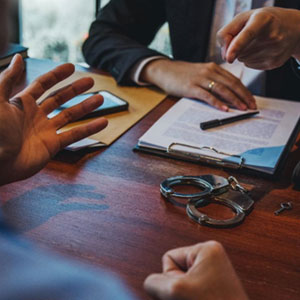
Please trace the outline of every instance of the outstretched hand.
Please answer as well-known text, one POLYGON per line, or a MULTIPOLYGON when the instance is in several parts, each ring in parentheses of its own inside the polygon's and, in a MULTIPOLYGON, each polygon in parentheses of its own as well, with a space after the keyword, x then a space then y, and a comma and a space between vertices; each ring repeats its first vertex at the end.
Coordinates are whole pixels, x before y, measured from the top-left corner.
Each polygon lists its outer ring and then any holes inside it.
POLYGON ((153 274, 147 277, 144 283, 144 287, 148 293, 157 299, 166 300, 195 300, 234 299, 245 300, 247 297, 240 282, 222 245, 214 241, 200 243, 193 246, 174 249, 167 252, 163 257, 163 272, 159 274, 153 274))
POLYGON ((48 96, 41 105, 36 105, 36 100, 54 85, 70 76, 74 71, 74 66, 71 64, 64 64, 41 76, 26 88, 11 99, 10 98, 13 88, 18 79, 22 74, 24 67, 23 61, 20 55, 16 55, 10 65, 0 76, 0 185, 14 181, 24 179, 34 174, 43 168, 46 164, 58 151, 75 142, 81 139, 89 136, 101 130, 107 126, 107 120, 104 118, 99 118, 88 123, 62 133, 57 133, 58 130, 68 123, 76 120, 95 109, 103 103, 103 98, 99 94, 91 97, 79 104, 65 110, 51 119, 46 118, 48 114, 61 105, 75 96, 84 92, 91 88, 94 84, 92 78, 82 78, 48 96))
POLYGON ((280 66, 286 62, 292 56, 300 60, 300 11, 295 9, 288 9, 276 7, 263 7, 265 8, 256 9, 245 12, 238 15, 227 25, 218 32, 218 40, 222 48, 222 53, 223 57, 227 62, 232 63, 236 58, 247 66, 252 68, 264 70, 272 69, 280 66))

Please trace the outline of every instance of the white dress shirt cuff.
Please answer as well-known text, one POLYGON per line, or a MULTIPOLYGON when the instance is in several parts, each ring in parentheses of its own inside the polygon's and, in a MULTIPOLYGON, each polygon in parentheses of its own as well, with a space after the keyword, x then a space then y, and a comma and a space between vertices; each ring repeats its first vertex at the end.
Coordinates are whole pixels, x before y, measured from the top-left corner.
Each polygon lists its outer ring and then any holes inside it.
POLYGON ((130 78, 137 84, 141 86, 144 86, 151 85, 151 84, 141 81, 140 80, 140 75, 143 69, 146 65, 147 64, 152 61, 155 60, 163 58, 164 59, 168 59, 164 56, 152 56, 154 57, 150 57, 143 59, 142 59, 136 63, 130 72, 130 78))

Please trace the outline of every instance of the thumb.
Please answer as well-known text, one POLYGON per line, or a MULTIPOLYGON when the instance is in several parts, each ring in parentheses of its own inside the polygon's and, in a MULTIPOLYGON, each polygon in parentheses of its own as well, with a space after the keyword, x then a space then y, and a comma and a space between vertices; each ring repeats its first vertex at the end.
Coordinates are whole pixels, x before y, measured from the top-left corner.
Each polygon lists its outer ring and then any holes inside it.
POLYGON ((148 276, 144 282, 144 288, 147 293, 156 299, 167 300, 176 299, 180 299, 180 295, 182 294, 182 290, 180 287, 181 278, 176 276, 171 276, 167 274, 152 274, 148 276))
POLYGON ((252 11, 246 11, 248 12, 241 13, 236 16, 230 23, 219 30, 217 34, 217 40, 221 48, 223 58, 227 60, 230 64, 231 63, 236 59, 236 57, 235 53, 228 53, 228 48, 230 48, 231 43, 238 34, 239 34, 246 24, 250 16, 252 11))
POLYGON ((7 69, 1 73, 0 78, 0 101, 8 101, 11 94, 14 86, 22 74, 24 70, 24 64, 21 55, 17 54, 18 55, 15 55, 7 69))

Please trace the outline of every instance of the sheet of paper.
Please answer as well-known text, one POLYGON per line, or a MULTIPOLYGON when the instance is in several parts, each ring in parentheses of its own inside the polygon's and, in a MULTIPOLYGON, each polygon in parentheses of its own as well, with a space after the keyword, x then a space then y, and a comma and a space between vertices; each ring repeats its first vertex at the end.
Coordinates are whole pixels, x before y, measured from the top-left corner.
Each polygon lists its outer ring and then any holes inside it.
MULTIPOLYGON (((245 112, 234 110, 227 112, 219 111, 204 103, 195 100, 184 98, 179 101, 148 130, 139 140, 139 145, 157 149, 166 150, 171 143, 182 143, 197 147, 201 147, 205 146, 212 147, 220 151, 241 156, 245 159, 245 164, 254 168, 267 168, 272 172, 278 162, 284 148, 300 116, 300 102, 285 101, 260 97, 256 97, 258 109, 261 113, 254 117, 233 123, 207 130, 201 130, 199 124, 202 122, 214 119, 220 119, 245 112)), ((191 152, 196 152, 205 155, 229 160, 238 161, 237 159, 218 154, 210 150, 195 150, 184 147, 176 149, 191 152)))
POLYGON ((106 146, 106 145, 99 142, 93 139, 85 138, 81 140, 70 145, 65 148, 67 150, 73 151, 77 151, 84 148, 89 147, 89 148, 92 147, 98 146, 96 147, 106 146))
POLYGON ((262 82, 259 82, 259 77, 263 72, 264 71, 249 68, 247 67, 242 63, 237 60, 235 62, 231 64, 227 63, 224 63, 220 65, 222 68, 228 71, 241 80, 242 83, 247 87, 249 87, 255 83, 257 86, 257 84, 262 85, 262 82))

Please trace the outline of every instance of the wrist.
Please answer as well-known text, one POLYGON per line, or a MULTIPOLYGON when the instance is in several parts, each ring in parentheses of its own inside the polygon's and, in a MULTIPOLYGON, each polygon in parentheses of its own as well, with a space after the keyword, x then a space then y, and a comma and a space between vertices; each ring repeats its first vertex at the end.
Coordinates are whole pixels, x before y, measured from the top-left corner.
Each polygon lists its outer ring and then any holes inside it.
POLYGON ((165 76, 165 73, 168 68, 172 62, 170 59, 163 57, 158 59, 151 61, 147 64, 146 64, 141 72, 140 76, 140 80, 157 86, 162 88, 162 80, 165 76))

